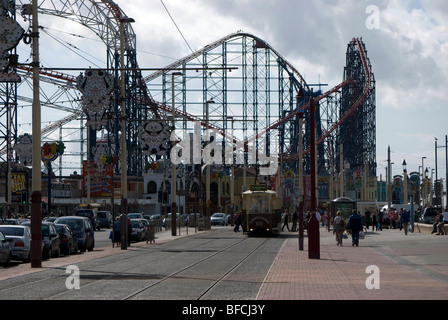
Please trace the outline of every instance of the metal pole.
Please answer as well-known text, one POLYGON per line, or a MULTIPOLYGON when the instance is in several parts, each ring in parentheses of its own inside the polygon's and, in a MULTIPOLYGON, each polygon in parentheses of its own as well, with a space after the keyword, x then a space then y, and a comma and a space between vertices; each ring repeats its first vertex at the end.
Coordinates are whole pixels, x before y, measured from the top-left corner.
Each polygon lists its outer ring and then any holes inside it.
POLYGON ((33 92, 32 115, 32 134, 33 138, 32 151, 32 194, 31 217, 31 250, 30 254, 31 260, 31 267, 40 269, 42 262, 41 246, 42 242, 42 217, 41 204, 42 200, 41 187, 41 109, 39 93, 40 93, 39 72, 39 39, 38 16, 38 7, 37 0, 32 0, 32 42, 33 60, 32 64, 33 68, 33 92))
MULTIPOLYGON (((172 172, 171 195, 172 200, 171 209, 172 216, 171 221, 171 232, 172 236, 176 236, 176 228, 177 210, 176 199, 177 169, 177 165, 171 160, 172 172)), ((172 133, 174 133, 171 138, 175 138, 175 117, 176 113, 175 106, 175 91, 174 87, 175 87, 174 79, 176 75, 182 75, 182 73, 176 72, 172 74, 172 125, 173 129, 172 133)), ((173 148, 176 141, 172 140, 173 144, 173 148)))
MULTIPOLYGON (((121 18, 120 21, 120 59, 121 69, 120 73, 121 81, 121 195, 122 193, 121 202, 121 206, 122 214, 127 215, 128 212, 127 203, 128 192, 127 187, 127 155, 126 132, 126 92, 125 88, 124 55, 124 23, 129 23, 135 21, 131 18, 121 18)), ((130 234, 128 234, 128 228, 123 228, 126 230, 121 230, 120 232, 125 234, 125 241, 122 241, 121 245, 121 249, 127 249, 128 237, 130 237, 130 234)))

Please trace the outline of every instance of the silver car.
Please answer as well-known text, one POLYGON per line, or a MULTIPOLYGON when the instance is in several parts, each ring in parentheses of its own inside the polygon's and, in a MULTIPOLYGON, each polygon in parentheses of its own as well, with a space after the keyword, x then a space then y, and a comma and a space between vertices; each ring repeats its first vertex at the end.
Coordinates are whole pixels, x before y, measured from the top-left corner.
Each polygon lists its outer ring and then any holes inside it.
POLYGON ((17 260, 21 260, 25 262, 30 261, 31 233, 30 227, 22 225, 0 225, 0 229, 3 233, 10 243, 11 255, 11 259, 17 260))
POLYGON ((11 256, 11 251, 9 241, 3 233, 4 232, 0 231, 0 265, 1 263, 4 267, 8 267, 10 266, 11 256))

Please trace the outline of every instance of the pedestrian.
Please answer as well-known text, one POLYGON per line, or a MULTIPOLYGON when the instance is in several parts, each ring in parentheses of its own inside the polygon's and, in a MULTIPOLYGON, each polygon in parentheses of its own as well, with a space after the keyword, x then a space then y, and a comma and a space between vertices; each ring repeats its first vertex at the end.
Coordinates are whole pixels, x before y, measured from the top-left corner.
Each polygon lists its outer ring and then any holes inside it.
POLYGON ((113 240, 115 241, 116 247, 120 247, 121 246, 121 242, 120 225, 120 221, 119 217, 116 217, 113 227, 113 233, 114 231, 113 238, 114 236, 113 240))
POLYGON ((358 246, 359 244, 359 232, 363 230, 362 220, 360 216, 356 211, 354 209, 348 220, 346 228, 351 230, 352 242, 352 246, 358 246))
POLYGON ((442 213, 437 211, 436 214, 431 234, 433 234, 437 232, 437 227, 440 222, 443 221, 442 213))
POLYGON ((364 214, 365 215, 365 219, 366 229, 369 230, 370 224, 370 222, 371 212, 367 209, 364 214))
POLYGON ((289 231, 290 231, 289 226, 289 214, 288 209, 285 209, 285 211, 282 217, 283 223, 282 230, 283 232, 285 225, 288 230, 289 231))
POLYGON ((336 236, 337 245, 342 247, 343 241, 343 235, 345 228, 345 222, 341 214, 341 210, 336 213, 336 217, 334 219, 334 232, 336 236))
POLYGON ((378 231, 378 226, 377 221, 378 211, 379 210, 375 209, 372 215, 372 231, 378 231))
POLYGON ((401 215, 400 218, 400 226, 404 228, 404 232, 406 236, 408 233, 409 226, 410 220, 410 214, 406 209, 402 209, 401 215))
POLYGON ((444 225, 447 224, 448 224, 448 209, 445 209, 444 212, 439 215, 439 222, 437 226, 437 231, 439 232, 435 235, 443 235, 445 234, 444 229, 444 225))
POLYGON ((238 212, 235 219, 235 223, 234 232, 239 232, 239 228, 241 224, 241 216, 240 212, 238 212))
POLYGON ((297 230, 298 213, 297 207, 294 211, 293 215, 292 216, 292 230, 291 228, 292 232, 298 231, 297 230))
POLYGON ((378 227, 381 232, 382 230, 382 228, 383 218, 386 211, 386 209, 382 210, 384 211, 379 211, 378 214, 377 219, 378 223, 378 227))

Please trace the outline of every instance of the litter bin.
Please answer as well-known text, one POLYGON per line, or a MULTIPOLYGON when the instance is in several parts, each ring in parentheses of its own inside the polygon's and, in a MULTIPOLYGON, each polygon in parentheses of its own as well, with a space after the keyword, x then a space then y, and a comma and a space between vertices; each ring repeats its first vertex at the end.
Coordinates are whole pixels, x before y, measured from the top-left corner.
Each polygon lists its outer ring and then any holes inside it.
POLYGON ((153 243, 155 243, 155 227, 154 222, 150 222, 147 227, 146 236, 146 242, 153 243))

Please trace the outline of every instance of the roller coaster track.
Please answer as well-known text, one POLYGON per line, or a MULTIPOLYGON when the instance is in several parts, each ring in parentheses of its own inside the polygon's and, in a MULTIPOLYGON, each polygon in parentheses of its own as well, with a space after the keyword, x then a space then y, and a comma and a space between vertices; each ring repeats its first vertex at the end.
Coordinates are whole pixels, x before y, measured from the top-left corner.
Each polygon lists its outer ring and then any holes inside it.
MULTIPOLYGON (((232 39, 245 36, 252 38, 256 41, 257 48, 265 48, 270 50, 290 68, 295 76, 299 79, 305 90, 309 92, 310 90, 306 82, 300 73, 285 59, 265 41, 249 33, 238 32, 226 36, 179 60, 156 72, 148 76, 143 78, 140 72, 137 73, 139 86, 143 89, 145 101, 142 102, 150 107, 156 118, 162 117, 160 111, 162 110, 168 113, 173 113, 173 108, 169 105, 156 102, 152 97, 147 87, 146 83, 170 71, 182 66, 185 62, 190 61, 199 57, 208 51, 213 49, 232 39)), ((343 123, 352 116, 362 103, 367 97, 370 89, 371 74, 367 58, 363 47, 359 38, 355 38, 351 41, 357 44, 360 54, 363 67, 367 78, 365 83, 363 92, 346 113, 339 118, 331 127, 323 131, 316 143, 321 144, 335 130, 343 123)), ((304 105, 287 114, 243 142, 235 137, 230 137, 225 129, 213 124, 209 123, 208 127, 228 139, 237 142, 244 143, 245 149, 251 141, 291 120, 301 112, 309 108, 310 104, 309 102, 304 105)), ((108 9, 113 18, 116 27, 120 25, 120 20, 126 16, 116 3, 112 1, 106 0, 100 0, 108 9)), ((82 110, 78 109, 72 114, 42 129, 42 135, 46 134, 82 115, 82 110)), ((40 75, 69 82, 76 83, 76 77, 52 70, 40 69, 40 75)), ((314 98, 314 102, 316 103, 334 94, 344 87, 350 85, 356 85, 357 81, 353 79, 348 79, 318 97, 314 98)), ((176 114, 185 119, 199 123, 205 127, 206 123, 199 117, 182 110, 175 108, 176 114)), ((124 33, 125 45, 131 49, 135 49, 133 31, 129 28, 125 28, 124 33)), ((298 154, 291 154, 283 159, 293 160, 297 158, 298 154)), ((29 73, 31 68, 23 65, 18 68, 29 73)), ((304 153, 310 153, 308 148, 304 153)))

